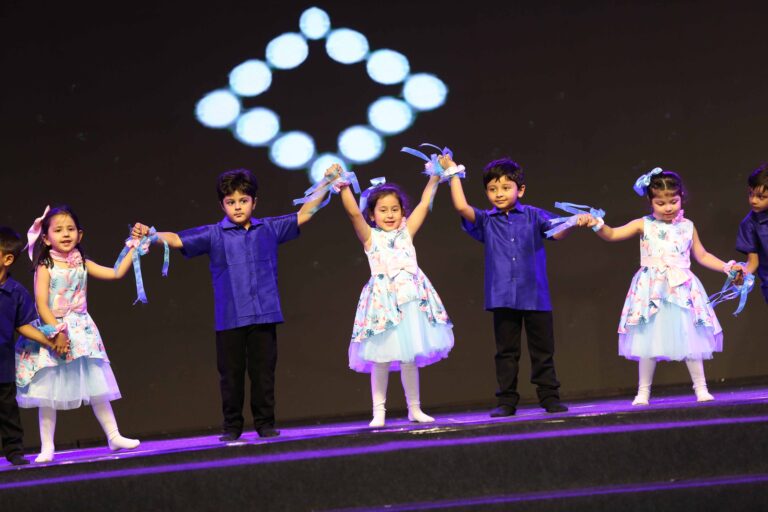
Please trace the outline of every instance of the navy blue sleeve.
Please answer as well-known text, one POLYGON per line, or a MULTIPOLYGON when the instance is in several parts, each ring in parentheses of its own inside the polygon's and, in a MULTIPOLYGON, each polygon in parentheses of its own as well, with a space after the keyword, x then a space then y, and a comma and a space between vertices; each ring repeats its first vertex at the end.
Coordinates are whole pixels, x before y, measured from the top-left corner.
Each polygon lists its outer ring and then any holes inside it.
POLYGON ((750 213, 746 218, 742 220, 739 226, 736 243, 736 250, 745 254, 758 252, 758 236, 755 224, 752 219, 752 214, 750 213))
POLYGON ((549 211, 540 208, 536 208, 536 219, 538 231, 541 237, 546 239, 555 240, 550 237, 547 237, 545 233, 554 226, 550 222, 553 218, 561 217, 549 211))
POLYGON ((272 230, 275 234, 278 245, 279 244, 295 239, 299 236, 298 215, 295 213, 276 217, 264 218, 263 220, 272 230))
POLYGON ((19 293, 18 306, 17 308, 15 322, 15 329, 28 324, 35 320, 37 317, 33 299, 27 290, 21 286, 18 287, 19 293))
POLYGON ((463 230, 476 240, 482 243, 485 243, 484 229, 487 219, 487 213, 478 209, 473 207, 475 214, 475 219, 474 223, 468 222, 465 218, 461 217, 461 225, 463 230))
POLYGON ((215 225, 207 225, 193 228, 179 232, 178 235, 182 242, 183 246, 181 250, 183 255, 190 258, 210 253, 212 233, 215 225))

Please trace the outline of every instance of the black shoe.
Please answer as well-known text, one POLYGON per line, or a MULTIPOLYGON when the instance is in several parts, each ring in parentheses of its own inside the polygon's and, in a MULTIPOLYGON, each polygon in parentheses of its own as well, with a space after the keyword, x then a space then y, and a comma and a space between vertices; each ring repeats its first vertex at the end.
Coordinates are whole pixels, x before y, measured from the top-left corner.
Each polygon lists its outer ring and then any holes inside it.
POLYGON ((547 413, 560 413, 568 411, 568 407, 560 402, 559 400, 555 399, 551 399, 541 403, 541 407, 544 408, 547 413))
POLYGON ((240 438, 241 434, 241 432, 235 431, 226 431, 219 437, 219 441, 226 442, 230 442, 235 441, 240 438))
POLYGON ((30 464, 30 461, 23 457, 23 455, 19 453, 10 455, 6 458, 12 465, 17 466, 25 465, 30 464))
POLYGON ((276 437, 280 435, 280 431, 275 429, 270 426, 263 426, 256 429, 256 432, 259 437, 265 438, 276 437))
POLYGON ((493 417, 502 417, 513 416, 516 412, 516 408, 512 406, 503 404, 498 406, 492 410, 491 409, 490 416, 493 417))

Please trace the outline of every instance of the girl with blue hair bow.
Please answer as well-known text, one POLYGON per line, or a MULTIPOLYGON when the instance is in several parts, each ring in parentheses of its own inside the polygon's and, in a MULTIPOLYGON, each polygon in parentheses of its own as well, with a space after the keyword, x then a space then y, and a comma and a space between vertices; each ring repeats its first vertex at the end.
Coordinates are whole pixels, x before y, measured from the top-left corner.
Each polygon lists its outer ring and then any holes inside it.
POLYGON ((662 360, 685 361, 691 377, 697 401, 702 402, 714 400, 707 387, 702 359, 711 359, 714 352, 722 351, 722 330, 702 284, 690 269, 690 255, 705 268, 728 274, 733 270, 741 273, 742 269, 732 261, 726 263, 705 250, 692 221, 684 217, 682 205, 687 196, 681 177, 676 173, 657 168, 639 177, 634 186, 635 193, 648 198, 652 213, 615 228, 603 224, 601 219, 593 219, 589 225, 602 225, 595 233, 604 240, 614 242, 640 236, 641 267, 634 276, 624 303, 618 330, 620 355, 639 362, 639 376, 638 391, 632 405, 648 405, 656 362, 662 360))

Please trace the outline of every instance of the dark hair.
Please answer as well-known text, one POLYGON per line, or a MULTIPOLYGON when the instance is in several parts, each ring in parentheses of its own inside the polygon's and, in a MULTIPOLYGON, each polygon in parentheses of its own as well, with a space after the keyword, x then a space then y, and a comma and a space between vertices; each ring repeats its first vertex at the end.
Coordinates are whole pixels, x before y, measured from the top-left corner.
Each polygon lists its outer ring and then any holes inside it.
POLYGON ((246 169, 237 169, 224 172, 218 176, 217 183, 217 193, 220 202, 227 196, 237 192, 247 195, 255 199, 258 188, 258 183, 254 174, 250 171, 246 169))
MULTIPOLYGON (((61 205, 50 209, 43 219, 41 226, 41 233, 35 244, 33 255, 33 265, 35 269, 39 266, 43 265, 49 268, 53 267, 53 261, 50 255, 50 246, 46 245, 43 240, 43 236, 47 234, 52 218, 58 215, 65 215, 70 217, 74 222, 78 232, 82 230, 78 217, 70 207, 66 205, 61 205)), ((85 267, 86 254, 79 242, 75 248, 80 251, 83 259, 83 266, 85 267)))
POLYGON ((750 175, 748 179, 748 185, 750 189, 756 189, 760 188, 767 192, 768 192, 768 162, 764 163, 754 171, 750 175))
POLYGON ((687 198, 687 193, 680 176, 676 173, 672 171, 662 171, 661 173, 654 175, 651 179, 650 183, 646 189, 646 194, 649 200, 652 200, 655 196, 656 192, 669 191, 680 196, 682 202, 685 202, 687 198))
POLYGON ((504 158, 492 161, 485 166, 483 176, 483 184, 485 188, 490 182, 504 177, 516 183, 519 189, 525 185, 522 167, 514 161, 509 158, 504 158))
POLYGON ((371 226, 375 226, 375 222, 370 218, 374 215, 374 210, 379 199, 388 195, 395 195, 403 211, 404 218, 410 214, 410 205, 408 196, 404 192, 399 185, 392 183, 385 183, 374 188, 368 197, 365 210, 363 214, 366 220, 371 226))
POLYGON ((14 259, 18 257, 25 245, 19 234, 9 227, 4 226, 0 226, 0 252, 4 254, 10 254, 14 256, 14 259))

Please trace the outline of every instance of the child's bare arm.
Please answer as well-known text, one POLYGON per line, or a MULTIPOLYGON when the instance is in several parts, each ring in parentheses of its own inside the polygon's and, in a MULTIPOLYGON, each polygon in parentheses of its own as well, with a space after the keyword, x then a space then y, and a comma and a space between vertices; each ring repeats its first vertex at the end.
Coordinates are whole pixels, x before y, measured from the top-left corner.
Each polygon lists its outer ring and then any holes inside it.
POLYGON ((626 240, 639 235, 643 232, 643 218, 639 219, 636 219, 623 226, 614 228, 611 227, 606 224, 596 232, 598 236, 604 240, 613 242, 626 240))
POLYGON ((416 206, 407 220, 407 227, 409 232, 412 237, 417 233, 426 218, 440 179, 439 176, 433 175, 429 179, 422 194, 421 200, 416 206))
MULTIPOLYGON (((180 249, 184 247, 181 239, 175 232, 157 232, 158 239, 158 243, 162 243, 164 240, 171 248, 180 249)), ((151 228, 141 223, 136 223, 132 229, 131 235, 135 238, 140 238, 148 235, 151 228)))

